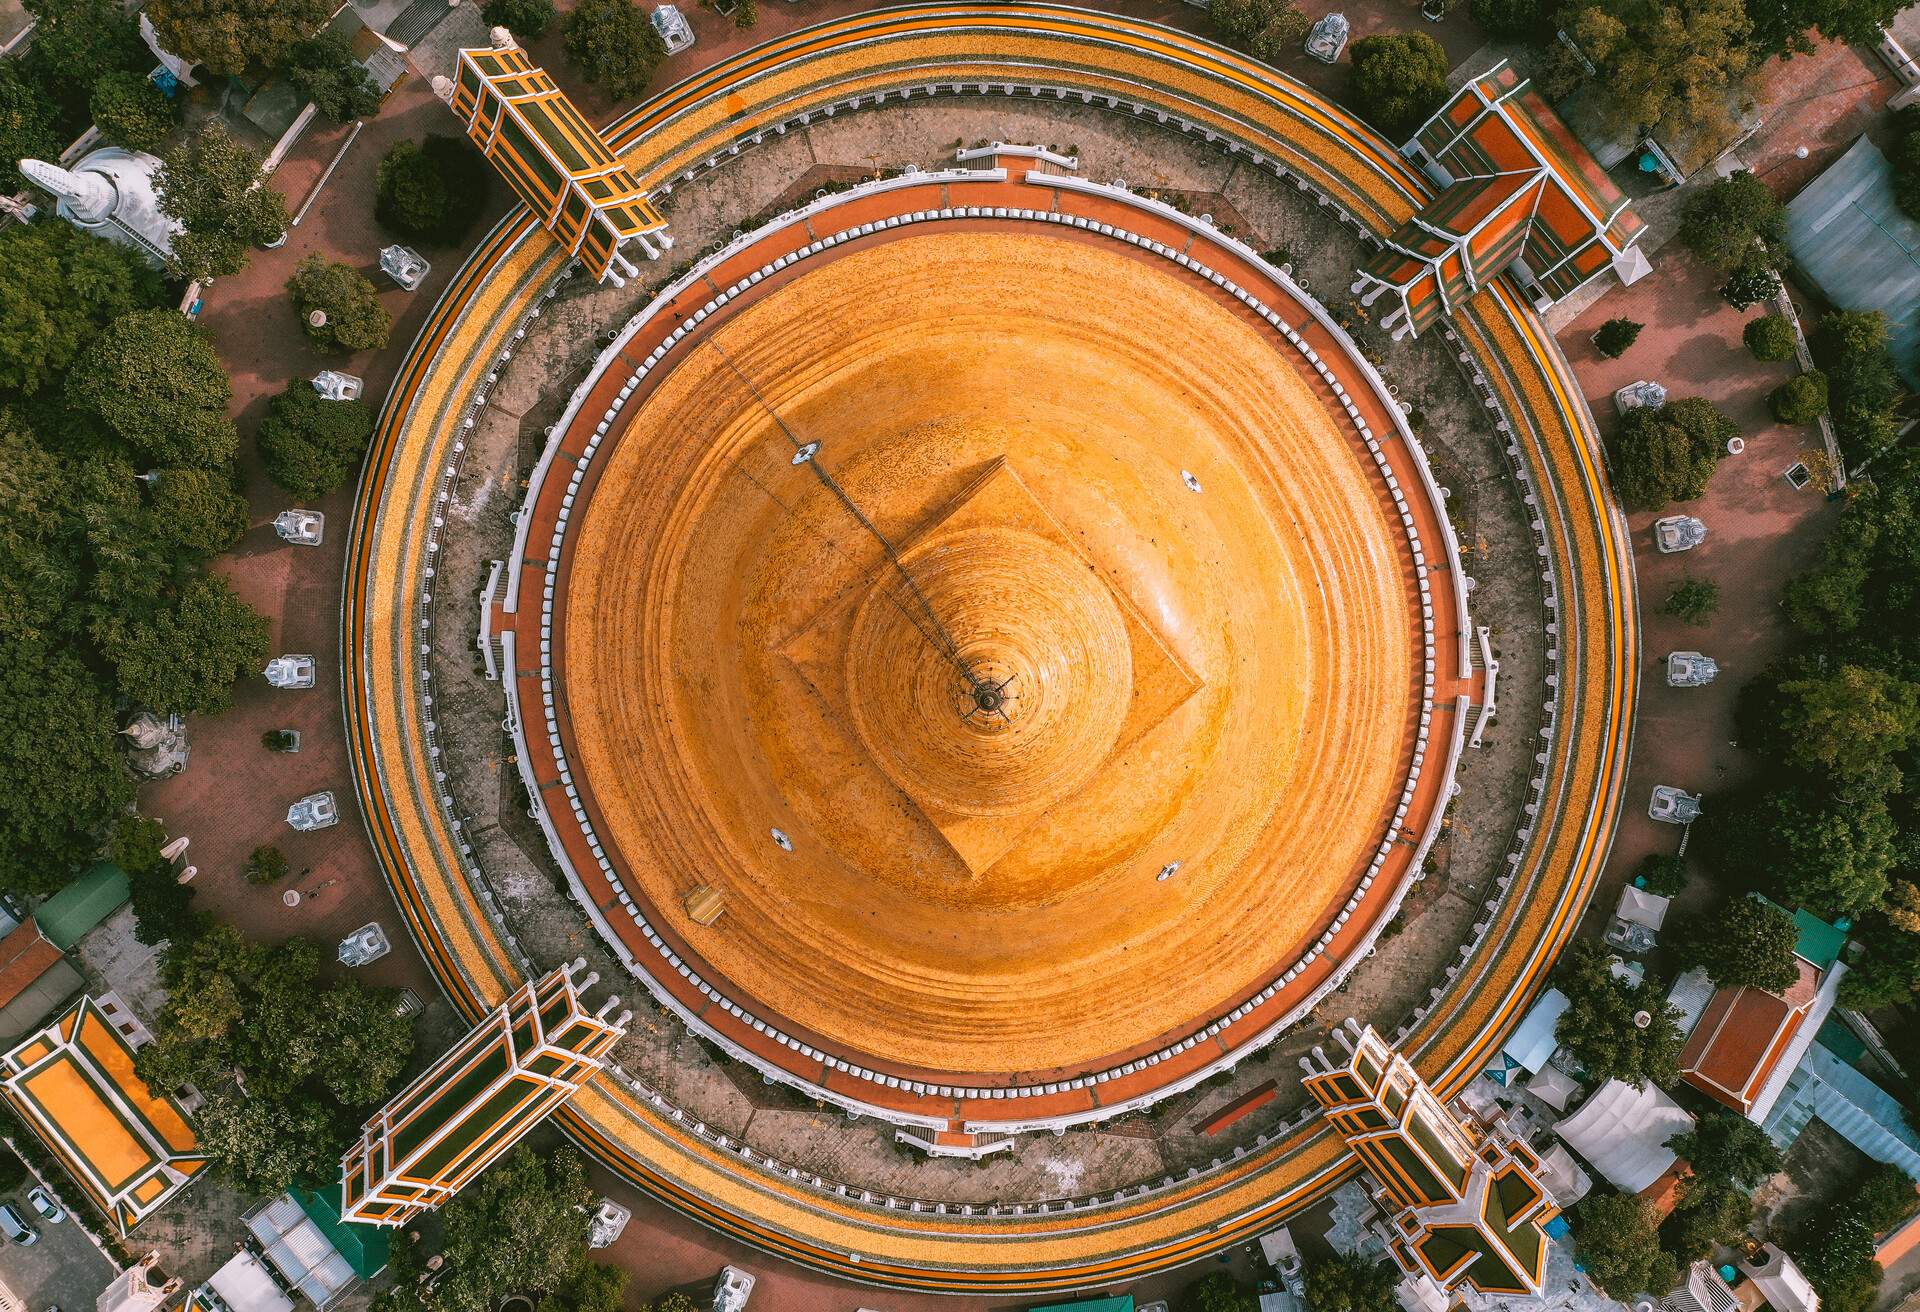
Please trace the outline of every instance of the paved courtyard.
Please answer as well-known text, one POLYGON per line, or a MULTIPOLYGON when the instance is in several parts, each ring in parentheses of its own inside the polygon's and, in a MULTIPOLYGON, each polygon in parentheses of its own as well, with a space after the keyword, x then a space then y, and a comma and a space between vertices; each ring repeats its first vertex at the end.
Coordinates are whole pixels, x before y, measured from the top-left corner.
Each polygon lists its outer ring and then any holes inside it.
POLYGON ((36 1214, 25 1200, 29 1184, 0 1197, 0 1202, 9 1205, 39 1233, 38 1241, 30 1245, 0 1240, 0 1282, 26 1307, 41 1312, 56 1306, 63 1309, 91 1309, 96 1296, 114 1276, 118 1269, 70 1216, 60 1223, 50 1223, 36 1214))

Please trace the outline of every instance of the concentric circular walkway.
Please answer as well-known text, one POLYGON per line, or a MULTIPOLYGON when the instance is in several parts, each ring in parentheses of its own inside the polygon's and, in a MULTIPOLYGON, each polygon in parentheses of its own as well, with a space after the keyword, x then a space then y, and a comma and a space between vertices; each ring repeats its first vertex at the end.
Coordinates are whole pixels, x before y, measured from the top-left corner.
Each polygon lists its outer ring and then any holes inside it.
MULTIPOLYGON (((1456 570, 1440 568, 1449 536, 1395 432, 1393 418, 1338 335, 1249 258, 1218 245, 1179 273, 1247 327, 1286 338, 1323 406, 1346 423, 1355 452, 1377 461, 1382 495, 1413 533, 1402 543, 1429 647, 1394 826, 1414 820, 1414 845, 1388 838, 1332 890, 1341 909, 1242 1004, 1193 1028, 1159 1024, 1132 1052, 1087 1054, 1064 1080, 1015 1062, 967 1084, 944 1068, 852 1060, 818 1032, 780 1033, 691 970, 658 969, 691 959, 650 921, 644 880, 627 890, 588 847, 570 863, 614 939, 656 957, 647 974, 744 1051, 850 1105, 874 1104, 926 1122, 1052 1124, 1102 1113, 1201 1073, 1293 1016, 1381 924, 1422 833, 1437 819, 1469 670, 1456 570)), ((1073 10, 996 6, 898 9, 824 25, 753 50, 649 102, 617 128, 624 155, 660 189, 801 118, 880 96, 947 94, 1069 95, 1175 123, 1296 180, 1375 234, 1390 228, 1424 197, 1424 184, 1362 127, 1276 73, 1168 30, 1073 10)), ((1454 325, 1531 498, 1555 623, 1543 768, 1505 901, 1467 946, 1451 983, 1402 1042, 1443 1090, 1466 1080, 1533 994, 1600 867, 1616 810, 1634 685, 1632 584, 1628 557, 1603 487, 1588 418, 1548 337, 1503 288, 1467 306, 1454 325)), ((460 455, 464 418, 561 269, 557 254, 522 219, 509 221, 475 253, 416 345, 384 415, 359 510, 345 618, 353 668, 346 706, 373 835, 416 936, 457 1002, 475 1012, 504 994, 520 968, 469 878, 435 766, 430 682, 423 659, 440 504, 460 455)), ((570 1132, 637 1183, 718 1226, 807 1263, 874 1281, 939 1289, 1028 1290, 1076 1287, 1178 1262, 1268 1226, 1349 1170, 1338 1140, 1311 1124, 1193 1177, 1049 1207, 960 1209, 873 1198, 746 1153, 628 1082, 589 1089, 565 1114, 570 1132)), ((1068 240, 1054 205, 979 198, 957 207, 952 193, 890 215, 1068 240)), ((560 777, 543 709, 542 667, 520 647, 515 660, 526 759, 560 777)), ((1147 212, 1123 259, 1164 261, 1207 233, 1147 212)), ((629 340, 603 394, 578 398, 582 445, 654 347, 629 340)), ((766 263, 743 249, 740 267, 701 291, 701 303, 766 263)), ((842 259, 880 253, 886 242, 857 225, 842 259)), ((513 622, 540 624, 541 607, 521 606, 513 622)), ((1037 184, 1004 179, 979 185, 1035 189, 1037 184)))

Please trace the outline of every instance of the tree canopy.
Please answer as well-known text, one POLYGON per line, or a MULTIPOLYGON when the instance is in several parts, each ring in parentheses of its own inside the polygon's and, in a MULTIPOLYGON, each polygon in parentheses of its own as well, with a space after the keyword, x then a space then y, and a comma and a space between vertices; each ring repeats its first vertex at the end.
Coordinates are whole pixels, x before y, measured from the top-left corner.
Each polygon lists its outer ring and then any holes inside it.
POLYGON ((1787 905, 1800 905, 1826 917, 1858 913, 1874 906, 1885 892, 1895 852, 1895 829, 1884 798, 1870 788, 1852 793, 1830 789, 1814 781, 1798 777, 1758 790, 1709 799, 1702 819, 1703 857, 1736 884, 1757 878, 1770 894, 1787 905))
POLYGON ((255 65, 277 66, 290 48, 311 35, 328 17, 333 6, 326 0, 151 0, 146 11, 166 49, 219 75, 239 75, 255 65))
POLYGON ((72 116, 82 112, 102 79, 118 74, 142 74, 153 65, 151 55, 140 38, 135 15, 115 0, 25 0, 25 7, 35 20, 32 42, 22 59, 23 67, 34 84, 72 116))
POLYGON ((272 400, 257 433, 257 443, 271 478, 280 486, 300 498, 316 498, 338 489, 359 469, 372 432, 375 416, 373 409, 361 401, 330 401, 320 397, 308 381, 296 378, 272 400))
POLYGON ((462 240, 484 207, 491 173, 483 157, 463 138, 435 134, 421 142, 403 141, 395 144, 379 165, 376 181, 376 218, 404 238, 434 244, 453 244, 462 240))
POLYGON ((1767 56, 1809 53, 1815 48, 1810 29, 1829 40, 1872 47, 1880 38, 1880 29, 1888 25, 1902 6, 1898 0, 1744 0, 1752 28, 1750 44, 1757 54, 1767 56))
POLYGON ((1310 24, 1304 13, 1289 0, 1216 0, 1208 10, 1220 34, 1230 43, 1269 63, 1276 63, 1285 56, 1299 53, 1310 24))
POLYGON ((1739 171, 1696 190, 1682 209, 1679 237, 1692 253, 1715 267, 1733 270, 1749 259, 1757 241, 1775 266, 1784 261, 1786 233, 1785 211, 1766 184, 1750 172, 1739 171))
POLYGON ((222 923, 170 948, 162 972, 171 993, 155 1027, 155 1039, 135 1059, 143 1077, 167 1086, 191 1080, 209 1099, 200 1117, 201 1139, 224 1176, 253 1192, 276 1192, 295 1180, 322 1181, 328 1178, 364 1112, 388 1096, 412 1056, 411 1022, 396 1014, 392 991, 372 988, 355 979, 323 981, 321 949, 299 937, 271 947, 250 943, 233 928, 222 923), (245 1091, 233 1082, 237 1070, 245 1091))
POLYGON ((1682 966, 1703 968, 1717 987, 1732 988, 1744 986, 1777 993, 1791 986, 1799 975, 1793 959, 1798 933, 1793 917, 1777 906, 1751 897, 1738 896, 1711 910, 1696 912, 1679 919, 1669 937, 1671 946, 1682 966))
POLYGON ((1893 443, 1898 429, 1895 407, 1903 392, 1888 349, 1888 323, 1880 311, 1836 311, 1823 317, 1808 340, 1814 361, 1827 378, 1828 404, 1836 437, 1848 462, 1859 462, 1877 455, 1893 443))
POLYGON ((56 127, 55 107, 39 88, 31 84, 13 60, 0 60, 0 186, 9 195, 23 184, 16 162, 24 158, 56 159, 64 146, 56 127))
POLYGON ((100 333, 68 378, 68 398, 75 407, 95 416, 136 455, 151 465, 209 469, 231 463, 238 439, 225 411, 233 393, 228 375, 204 333, 181 314, 157 308, 123 315, 100 333))
POLYGON ((659 64, 667 55, 664 41, 646 14, 631 0, 580 0, 566 20, 565 47, 567 54, 609 97, 626 100, 643 92, 659 64))
POLYGON ((1692 1129, 1669 1139, 1666 1146, 1690 1165, 1697 1179, 1723 1183, 1748 1192, 1783 1169, 1784 1160, 1779 1148, 1759 1125, 1731 1111, 1715 1110, 1698 1119, 1692 1129))
POLYGON ((1305 1305, 1317 1312, 1395 1312, 1399 1305, 1394 1293, 1399 1278, 1386 1264, 1356 1255, 1337 1253, 1308 1265, 1305 1274, 1305 1305))
POLYGON ((90 116, 105 140, 114 145, 136 151, 149 152, 161 146, 177 126, 177 118, 171 102, 148 78, 132 72, 118 71, 103 76, 94 84, 89 105, 90 116))
POLYGON ((490 27, 505 26, 522 42, 536 40, 545 34, 556 16, 555 0, 486 0, 481 12, 483 20, 490 27))
POLYGON ((331 261, 316 253, 303 257, 285 287, 307 335, 318 344, 344 351, 377 350, 385 348, 391 327, 392 317, 380 302, 377 290, 369 280, 344 263, 331 261), (325 317, 321 323, 312 322, 316 313, 325 317))
POLYGON ((0 393, 15 391, 30 395, 66 369, 100 331, 120 315, 158 304, 162 291, 158 276, 133 249, 88 234, 62 221, 50 220, 0 229, 0 393))
POLYGON ((1347 96, 1354 109, 1388 137, 1399 142, 1412 134, 1446 100, 1450 63, 1441 44, 1424 32, 1374 34, 1353 42, 1348 53, 1351 61, 1347 96))
POLYGON ((165 534, 182 552, 209 555, 227 550, 236 543, 248 527, 250 517, 246 501, 235 488, 230 470, 173 469, 159 471, 159 478, 150 486, 152 521, 157 532, 165 534))
POLYGON ((380 109, 381 95, 373 79, 354 54, 349 37, 338 28, 328 28, 314 36, 295 43, 284 55, 285 73, 301 95, 315 104, 320 112, 336 123, 373 115, 380 109))
MULTIPOLYGON (((203 279, 236 273, 248 262, 250 247, 271 242, 285 232, 291 220, 281 195, 262 179, 260 155, 233 137, 217 118, 208 120, 192 137, 164 154, 154 182, 161 209, 184 227, 173 238, 172 255, 176 273, 188 278, 203 279)), ((166 0, 158 0, 148 8, 149 15, 166 0)))
POLYGON ((1677 1081, 1681 1037, 1676 1024, 1679 1013, 1665 1001, 1664 992, 1652 980, 1636 986, 1613 974, 1610 954, 1596 942, 1577 939, 1564 952, 1555 981, 1571 1003, 1556 1024, 1556 1036, 1597 1082, 1614 1077, 1641 1089, 1648 1081, 1667 1085, 1677 1081), (1651 1019, 1645 1027, 1636 1024, 1636 1014, 1644 1010, 1651 1019))
POLYGON ((1658 510, 1673 501, 1688 501, 1701 497, 1730 438, 1740 435, 1738 427, 1704 398, 1682 398, 1658 408, 1642 407, 1631 410, 1621 420, 1610 448, 1614 486, 1624 502, 1635 509, 1658 510))
POLYGON ((1616 131, 1642 133, 1659 130, 1671 137, 1707 136, 1725 131, 1729 121, 1725 105, 1729 90, 1744 82, 1751 61, 1746 44, 1751 28, 1741 0, 1578 0, 1559 20, 1589 59, 1599 68, 1600 106, 1605 122, 1616 131))
POLYGON ((1677 1282, 1678 1268, 1674 1260, 1658 1243, 1656 1214, 1651 1205, 1633 1196, 1597 1191, 1580 1200, 1569 1216, 1575 1248, 1585 1270, 1608 1294, 1625 1302, 1640 1293, 1666 1291, 1677 1282))
POLYGON ((586 1258, 587 1212, 594 1202, 580 1155, 569 1148, 542 1156, 523 1146, 493 1165, 441 1210, 447 1273, 433 1288, 430 1305, 440 1312, 488 1312, 501 1290, 554 1291, 565 1286, 586 1258))
POLYGON ((268 623, 235 593, 223 577, 203 574, 188 580, 175 600, 148 618, 113 626, 102 645, 117 671, 119 685, 128 696, 162 713, 211 714, 230 708, 234 681, 261 668, 267 655, 268 623))

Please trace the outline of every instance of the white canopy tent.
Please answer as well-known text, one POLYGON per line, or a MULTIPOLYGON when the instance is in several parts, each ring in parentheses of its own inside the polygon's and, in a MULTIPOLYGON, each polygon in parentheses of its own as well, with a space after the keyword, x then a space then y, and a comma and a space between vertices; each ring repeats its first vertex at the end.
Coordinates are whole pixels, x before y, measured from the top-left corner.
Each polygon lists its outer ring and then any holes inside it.
POLYGON ((207 1286, 231 1312, 292 1312, 296 1304, 278 1286, 265 1266, 251 1252, 243 1251, 233 1256, 208 1279, 207 1286))
POLYGON ((1695 1119, 1651 1082, 1639 1090, 1616 1078, 1602 1086, 1572 1115, 1554 1125, 1561 1138, 1617 1189, 1636 1194, 1658 1179, 1677 1161, 1676 1154, 1666 1146, 1668 1139, 1692 1129, 1695 1119))

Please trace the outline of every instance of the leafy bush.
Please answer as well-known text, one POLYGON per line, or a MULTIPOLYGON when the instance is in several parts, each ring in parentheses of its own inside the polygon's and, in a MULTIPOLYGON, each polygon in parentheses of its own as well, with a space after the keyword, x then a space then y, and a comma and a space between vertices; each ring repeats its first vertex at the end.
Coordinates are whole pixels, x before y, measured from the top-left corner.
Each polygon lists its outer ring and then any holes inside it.
POLYGON ((1775 993, 1788 989, 1798 977, 1794 954, 1799 931, 1792 916, 1774 904, 1743 896, 1734 898, 1717 909, 1695 912, 1679 918, 1668 938, 1677 960, 1685 968, 1702 968, 1716 986, 1724 988, 1748 987, 1775 993))
POLYGON ((1755 358, 1764 361, 1781 361, 1793 356, 1795 343, 1792 327, 1782 315, 1768 314, 1749 321, 1743 329, 1743 340, 1755 358))
POLYGON ((1692 625, 1703 625, 1717 612, 1720 596, 1719 586, 1715 582, 1688 575, 1674 585, 1661 607, 1662 613, 1692 625))
POLYGON ((1644 883, 1646 891, 1662 897, 1675 897, 1684 887, 1687 881, 1687 866, 1684 858, 1677 855, 1656 854, 1648 854, 1637 869, 1636 874, 1644 883))
POLYGON ((1282 57, 1299 52, 1310 23, 1296 5, 1282 0, 1216 0, 1209 12, 1219 32, 1229 43, 1246 50, 1265 62, 1276 64, 1282 57))
POLYGON ((1557 971, 1556 983, 1570 1001, 1556 1025, 1556 1036, 1595 1082, 1614 1077, 1641 1089, 1650 1081, 1664 1085, 1677 1081, 1681 1037, 1675 1021, 1679 1013, 1665 1001, 1664 989, 1652 980, 1636 987, 1612 974, 1610 954, 1596 942, 1581 939, 1568 946, 1557 971), (1652 1018, 1645 1028, 1635 1023, 1636 1013, 1645 1010, 1652 1018))
POLYGON ((175 310, 147 309, 123 315, 102 331, 68 376, 66 391, 69 405, 99 420, 139 457, 153 465, 181 468, 214 468, 232 461, 237 439, 225 409, 232 396, 230 378, 203 331, 175 310))
POLYGON ((1607 358, 1618 358, 1635 342, 1643 327, 1640 323, 1621 317, 1615 317, 1604 322, 1593 338, 1596 349, 1607 358))
POLYGON ((227 550, 245 533, 251 518, 245 499, 236 491, 230 470, 171 469, 161 471, 151 486, 151 503, 156 531, 180 547, 184 554, 209 555, 227 550))
POLYGON ((376 216, 380 222, 406 238, 430 244, 456 244, 464 237, 485 205, 490 171, 484 159, 465 139, 435 134, 421 142, 405 141, 396 144, 381 161, 376 176, 376 216))
POLYGON ((1633 408, 1620 422, 1612 444, 1612 471, 1616 490, 1630 508, 1655 511, 1676 500, 1692 500, 1701 496, 1729 440, 1740 434, 1737 426, 1704 398, 1684 398, 1657 408, 1633 408))
POLYGON ((1789 424, 1807 424, 1813 422, 1828 409, 1828 382, 1825 374, 1817 369, 1795 376, 1777 387, 1769 394, 1769 408, 1778 421, 1789 424))
POLYGON ((56 159, 64 145, 56 126, 55 110, 51 102, 19 72, 16 61, 0 59, 0 190, 10 195, 24 183, 15 165, 23 158, 56 159))
POLYGON ((1753 251, 1756 240, 1766 250, 1772 268, 1784 261, 1786 229, 1784 211, 1771 191, 1751 172, 1741 171, 1712 183, 1695 194, 1683 208, 1679 236, 1690 251, 1710 264, 1729 270, 1737 268, 1753 251))
POLYGON ((1659 1246, 1656 1230, 1657 1215, 1651 1205, 1635 1197, 1608 1192, 1596 1192, 1579 1201, 1570 1216, 1574 1245, 1585 1270, 1607 1293, 1623 1301, 1643 1292, 1668 1290, 1676 1283, 1678 1271, 1674 1259, 1659 1246))
POLYGON ((104 75, 94 84, 90 100, 90 117, 105 139, 112 144, 134 151, 152 151, 163 143, 176 127, 177 119, 171 103, 148 78, 132 72, 116 71, 104 75))
POLYGON ((331 401, 321 398, 306 380, 295 380, 272 401, 255 438, 270 477, 278 485, 301 499, 318 497, 336 490, 357 471, 371 435, 375 416, 372 408, 359 401, 331 401))
POLYGON ((1782 285, 1780 277, 1764 255, 1756 249, 1750 249, 1731 272, 1727 281, 1719 290, 1722 297, 1736 309, 1745 310, 1756 304, 1771 300, 1780 292, 1782 285))
POLYGON ((1449 62, 1441 44, 1425 33, 1380 33, 1355 41, 1350 48, 1351 65, 1347 96, 1356 111, 1387 136, 1398 142, 1408 136, 1446 100, 1449 62))
POLYGON ((504 26, 523 42, 540 39, 550 27, 556 15, 554 0, 487 0, 481 11, 484 21, 489 27, 504 26))
POLYGON ((172 263, 177 274, 190 279, 204 279, 236 273, 247 265, 249 247, 268 244, 286 232, 291 220, 280 193, 262 180, 260 155, 235 138, 217 118, 208 120, 194 135, 165 153, 154 181, 162 211, 183 225, 172 241, 172 263))
POLYGON ((1176 1312, 1257 1312, 1258 1297, 1229 1274, 1219 1270, 1204 1276, 1186 1286, 1175 1299, 1176 1312))
POLYGON ((665 43, 646 14, 631 0, 581 0, 566 21, 565 48, 569 57, 612 98, 627 99, 643 92, 666 52, 665 43))
POLYGON ((384 349, 391 329, 391 316, 380 303, 377 291, 370 281, 345 264, 329 261, 317 253, 304 257, 285 286, 307 335, 318 344, 348 351, 384 349), (312 319, 316 312, 326 316, 317 326, 312 319))
POLYGON ((250 853, 244 875, 250 884, 262 886, 271 884, 286 876, 289 870, 288 860, 281 850, 273 846, 259 846, 250 853))
POLYGON ((1399 1305, 1394 1295, 1398 1277, 1384 1264, 1361 1256, 1336 1253, 1330 1257, 1315 1261, 1305 1272, 1305 1305, 1317 1312, 1396 1312, 1399 1305))

